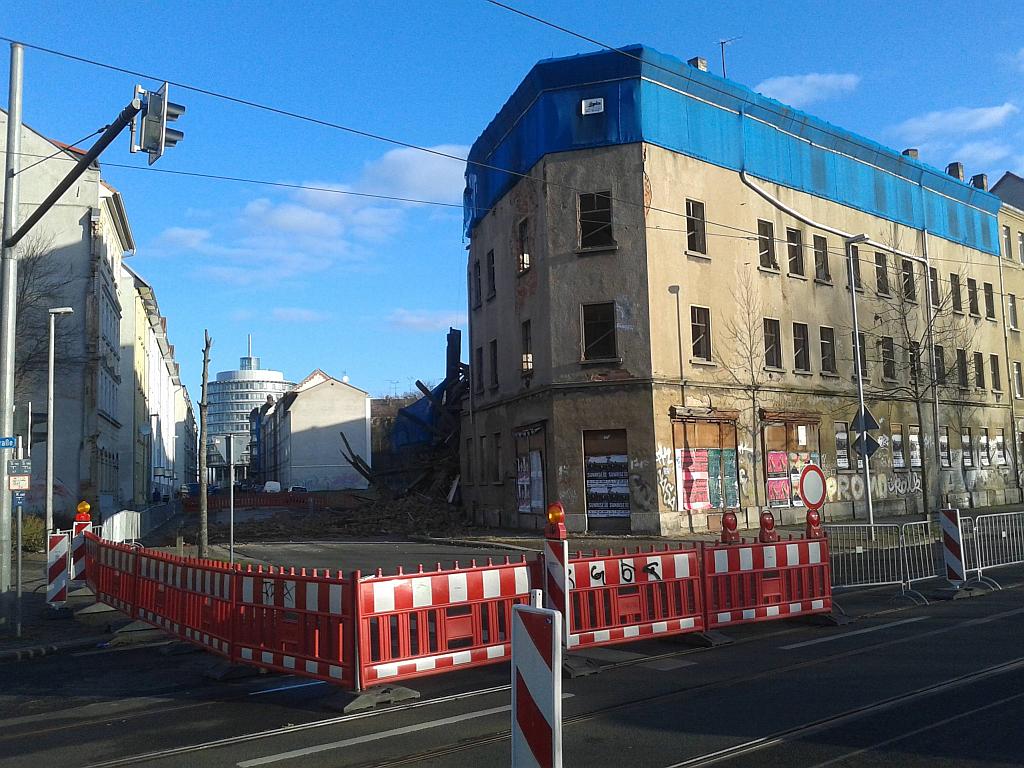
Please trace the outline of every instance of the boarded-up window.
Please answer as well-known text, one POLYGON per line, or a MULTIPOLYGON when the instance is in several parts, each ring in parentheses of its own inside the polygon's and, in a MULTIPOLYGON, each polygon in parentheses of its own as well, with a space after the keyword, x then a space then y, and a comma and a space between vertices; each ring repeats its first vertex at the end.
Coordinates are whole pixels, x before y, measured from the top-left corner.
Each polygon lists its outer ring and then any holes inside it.
POLYGON ((819 428, 817 423, 794 421, 765 423, 762 431, 764 446, 766 486, 766 497, 770 507, 803 506, 798 491, 799 475, 807 464, 820 465, 819 438, 819 428))
POLYGON ((603 431, 583 431, 585 485, 586 489, 586 508, 588 517, 595 518, 622 517, 629 518, 630 512, 628 451, 626 430, 607 430, 603 431))
POLYGON ((739 507, 739 502, 736 432, 735 423, 730 421, 699 420, 673 423, 676 490, 677 507, 679 511, 696 511, 739 507))

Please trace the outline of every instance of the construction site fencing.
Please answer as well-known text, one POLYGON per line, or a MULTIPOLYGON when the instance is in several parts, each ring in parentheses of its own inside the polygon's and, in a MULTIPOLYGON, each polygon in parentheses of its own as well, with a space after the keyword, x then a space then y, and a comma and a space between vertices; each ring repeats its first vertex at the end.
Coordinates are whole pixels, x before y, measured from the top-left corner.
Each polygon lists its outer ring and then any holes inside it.
POLYGON ((472 560, 471 567, 442 570, 439 563, 435 572, 398 573, 391 576, 377 575, 361 579, 357 586, 360 678, 363 684, 370 685, 407 679, 504 661, 511 657, 511 626, 513 605, 529 603, 530 567, 523 556, 522 562, 495 564, 491 559, 482 567, 472 560))
POLYGON ((938 578, 942 573, 941 552, 937 545, 938 539, 931 520, 901 524, 901 542, 903 565, 903 585, 909 589, 915 582, 938 578))
MULTIPOLYGON (((530 603, 530 593, 550 570, 542 559, 479 563, 427 572, 384 574, 236 565, 181 556, 110 541, 85 532, 86 580, 99 600, 227 660, 329 682, 352 690, 510 660, 513 607, 530 603)), ((775 543, 703 544, 592 553, 557 560, 569 589, 564 616, 572 627, 564 646, 574 649, 705 630, 736 624, 828 611, 832 608, 827 539, 792 539, 775 543)))
POLYGON ((603 556, 594 551, 587 558, 580 551, 568 562, 570 627, 567 643, 568 649, 606 645, 657 635, 671 635, 704 630, 699 550, 693 545, 673 549, 648 547, 614 554, 610 549, 603 556))
POLYGON ((979 579, 991 581, 991 577, 985 575, 985 571, 1004 566, 1015 565, 1024 563, 1024 512, 1012 512, 981 515, 974 518, 972 526, 973 531, 972 554, 968 570, 975 571, 979 579))
POLYGON ((850 588, 903 583, 902 533, 900 526, 895 524, 827 524, 825 530, 829 545, 829 554, 831 569, 831 583, 833 588, 850 588))
MULTIPOLYGON (((327 508, 330 499, 320 494, 279 492, 275 493, 250 493, 234 493, 234 505, 236 509, 269 507, 278 507, 303 508, 311 510, 321 510, 327 508)), ((207 496, 207 510, 212 511, 224 510, 229 508, 231 500, 228 493, 222 492, 207 496)), ((183 500, 183 511, 188 512, 199 512, 199 498, 190 497, 183 500)))
POLYGON ((137 541, 141 536, 141 512, 130 510, 122 510, 113 514, 101 524, 101 538, 107 541, 120 543, 137 541))
POLYGON ((783 540, 777 543, 742 542, 738 544, 703 545, 703 570, 706 628, 713 629, 750 622, 776 619, 794 616, 830 612, 832 605, 828 539, 783 540))

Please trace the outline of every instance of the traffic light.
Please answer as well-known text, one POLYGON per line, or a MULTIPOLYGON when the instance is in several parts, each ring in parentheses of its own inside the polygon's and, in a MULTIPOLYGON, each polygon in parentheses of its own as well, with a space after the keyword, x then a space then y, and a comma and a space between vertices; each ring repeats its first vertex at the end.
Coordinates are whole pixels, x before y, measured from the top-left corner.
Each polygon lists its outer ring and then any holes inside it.
POLYGON ((139 148, 149 154, 149 164, 152 164, 161 157, 166 149, 175 145, 184 138, 184 132, 168 127, 168 123, 177 120, 186 110, 185 106, 169 101, 168 96, 169 87, 167 81, 155 92, 143 92, 143 104, 141 112, 141 126, 139 136, 139 148))

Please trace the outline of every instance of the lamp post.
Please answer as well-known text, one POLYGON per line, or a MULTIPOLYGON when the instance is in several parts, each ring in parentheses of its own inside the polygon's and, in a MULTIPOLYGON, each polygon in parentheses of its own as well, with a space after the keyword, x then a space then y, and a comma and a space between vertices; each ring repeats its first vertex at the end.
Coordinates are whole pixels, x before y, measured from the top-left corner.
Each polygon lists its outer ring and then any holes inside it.
POLYGON ((55 323, 57 315, 66 315, 73 314, 73 308, 69 307, 49 308, 48 378, 47 405, 46 473, 46 498, 45 502, 46 516, 46 530, 49 534, 53 529, 53 492, 54 456, 53 449, 55 437, 54 426, 54 383, 55 351, 55 323))
POLYGON ((869 461, 869 457, 867 453, 867 423, 864 392, 861 346, 856 296, 857 292, 856 288, 853 249, 853 245, 870 240, 866 234, 858 234, 843 240, 846 252, 853 323, 853 345, 861 427, 861 442, 862 464, 869 524, 874 525, 873 507, 869 461))

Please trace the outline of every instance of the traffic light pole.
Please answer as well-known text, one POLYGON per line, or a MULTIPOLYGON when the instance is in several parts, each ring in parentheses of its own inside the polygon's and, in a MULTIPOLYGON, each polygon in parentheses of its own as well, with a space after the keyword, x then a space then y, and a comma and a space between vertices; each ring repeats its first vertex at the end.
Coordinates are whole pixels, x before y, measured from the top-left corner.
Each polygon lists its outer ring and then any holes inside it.
POLYGON ((131 122, 141 110, 143 104, 139 98, 134 98, 121 112, 115 122, 109 125, 103 134, 40 205, 12 235, 5 235, 3 245, 4 249, 13 248, 52 207, 60 198, 79 178, 98 157, 131 122))

